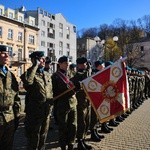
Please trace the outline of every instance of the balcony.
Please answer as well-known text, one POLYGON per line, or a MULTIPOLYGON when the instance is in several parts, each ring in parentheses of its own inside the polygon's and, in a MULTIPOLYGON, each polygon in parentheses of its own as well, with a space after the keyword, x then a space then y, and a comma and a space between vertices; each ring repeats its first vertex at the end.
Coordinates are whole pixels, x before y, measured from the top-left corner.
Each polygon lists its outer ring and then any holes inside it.
POLYGON ((18 57, 14 57, 10 59, 12 60, 10 61, 12 66, 20 66, 27 63, 26 59, 18 57))

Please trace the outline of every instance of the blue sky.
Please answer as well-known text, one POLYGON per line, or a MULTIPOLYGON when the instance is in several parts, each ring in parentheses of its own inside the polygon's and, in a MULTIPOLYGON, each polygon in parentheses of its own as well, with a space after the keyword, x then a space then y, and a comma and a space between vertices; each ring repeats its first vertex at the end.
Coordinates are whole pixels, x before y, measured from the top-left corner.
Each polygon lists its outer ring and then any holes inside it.
POLYGON ((112 24, 114 20, 119 18, 125 20, 137 20, 137 19, 142 17, 145 15, 150 15, 150 0, 0 0, 0 4, 4 5, 7 8, 13 8, 11 9, 17 8, 21 6, 25 6, 27 10, 34 10, 38 8, 36 7, 39 7, 49 12, 54 14, 57 13, 61 13, 65 17, 67 21, 75 25, 76 25, 78 31, 84 28, 97 27, 102 24, 106 23, 107 25, 112 24))

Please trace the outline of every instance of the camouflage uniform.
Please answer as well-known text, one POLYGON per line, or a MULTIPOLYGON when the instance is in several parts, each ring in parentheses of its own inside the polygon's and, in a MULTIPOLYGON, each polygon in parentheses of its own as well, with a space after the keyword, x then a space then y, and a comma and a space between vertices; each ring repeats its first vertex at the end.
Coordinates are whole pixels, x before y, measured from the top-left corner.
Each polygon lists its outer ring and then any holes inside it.
MULTIPOLYGON (((74 91, 71 91, 60 97, 54 101, 55 104, 54 111, 56 115, 58 125, 59 129, 59 142, 62 150, 64 149, 64 150, 66 149, 66 145, 72 147, 75 141, 77 125, 77 111, 76 109, 77 101, 74 94, 75 94, 74 91)), ((68 90, 68 85, 62 80, 57 71, 52 76, 53 94, 54 98, 67 90, 68 90)), ((65 74, 67 73, 63 70, 59 69, 60 72, 65 75, 67 79, 68 78, 65 74)), ((69 148, 71 149, 73 148, 69 148)))
POLYGON ((20 99, 18 96, 19 91, 18 87, 18 83, 16 80, 15 76, 11 72, 7 70, 7 72, 8 73, 4 74, 1 69, 0 70, 0 149, 3 150, 11 150, 13 145, 13 140, 15 129, 17 129, 19 119, 20 111, 20 105, 21 107, 20 99))
POLYGON ((38 65, 34 65, 31 67, 22 75, 21 76, 22 81, 27 92, 26 94, 25 103, 25 111, 26 115, 25 120, 25 128, 26 134, 28 141, 28 150, 37 150, 35 149, 41 150, 45 149, 45 141, 47 136, 49 125, 50 120, 50 116, 51 104, 53 103, 52 96, 52 90, 51 77, 49 73, 45 71, 43 71, 41 72, 38 67, 38 65))

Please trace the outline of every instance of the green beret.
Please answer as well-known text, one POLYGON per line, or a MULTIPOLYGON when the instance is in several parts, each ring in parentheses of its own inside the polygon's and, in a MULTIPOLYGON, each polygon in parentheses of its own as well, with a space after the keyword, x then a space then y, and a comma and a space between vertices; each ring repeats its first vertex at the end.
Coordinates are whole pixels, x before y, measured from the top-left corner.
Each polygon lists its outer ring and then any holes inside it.
POLYGON ((63 56, 58 59, 58 63, 68 62, 68 57, 64 56, 63 56))
POLYGON ((95 61, 94 63, 95 67, 99 67, 98 66, 103 64, 105 62, 102 60, 98 60, 100 61, 95 61))
POLYGON ((79 64, 83 64, 87 62, 87 59, 84 57, 79 57, 81 58, 77 58, 76 63, 79 64))
POLYGON ((28 56, 31 58, 39 58, 44 56, 44 51, 35 51, 28 56))
POLYGON ((109 61, 105 62, 105 67, 112 65, 114 63, 112 61, 109 61))
POLYGON ((72 69, 76 67, 76 65, 72 63, 72 64, 69 65, 69 68, 72 69))
POLYGON ((0 45, 0 52, 9 52, 9 47, 5 45, 0 45))

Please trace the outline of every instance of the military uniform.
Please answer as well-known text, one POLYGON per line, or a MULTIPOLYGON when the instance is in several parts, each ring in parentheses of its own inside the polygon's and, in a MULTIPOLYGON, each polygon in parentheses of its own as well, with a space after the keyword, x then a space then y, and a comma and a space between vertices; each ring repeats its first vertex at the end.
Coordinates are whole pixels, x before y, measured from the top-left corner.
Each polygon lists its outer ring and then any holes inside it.
MULTIPOLYGON (((22 81, 27 92, 26 94, 25 103, 25 114, 26 112, 25 121, 25 128, 26 134, 28 141, 28 145, 27 149, 30 150, 37 150, 35 149, 41 150, 45 149, 45 142, 47 135, 49 126, 50 118, 50 114, 51 106, 53 102, 52 97, 52 90, 51 77, 49 73, 43 70, 45 69, 41 67, 40 68, 38 62, 37 64, 33 64, 21 77, 22 81)), ((45 55, 41 52, 36 51, 38 52, 33 52, 30 56, 32 61, 32 58, 35 62, 36 61, 36 57, 40 58, 44 56, 45 55)))
POLYGON ((84 140, 85 137, 89 126, 89 113, 90 111, 89 106, 89 101, 86 97, 86 95, 84 91, 80 85, 80 82, 88 77, 88 73, 86 69, 87 68, 80 69, 79 67, 78 69, 78 65, 83 64, 87 62, 86 58, 83 57, 79 58, 77 60, 77 71, 74 77, 70 79, 72 80, 76 88, 76 96, 78 104, 77 105, 77 133, 78 145, 78 149, 80 150, 87 149, 91 149, 92 147, 86 144, 84 140), (90 148, 87 148, 88 147, 90 148))
MULTIPOLYGON (((13 145, 13 141, 15 130, 16 129, 17 129, 20 113, 20 105, 21 107, 20 99, 18 96, 19 91, 18 87, 18 83, 13 73, 9 71, 5 64, 1 64, 1 55, 0 57, 0 149, 3 150, 11 150, 13 145)), ((4 46, 0 45, 0 53, 7 53, 4 55, 8 55, 7 52, 7 46, 4 46)))
MULTIPOLYGON (((77 111, 76 109, 77 101, 75 97, 75 93, 73 90, 74 85, 72 83, 67 76, 66 73, 67 70, 61 69, 61 65, 57 72, 55 72, 52 76, 53 94, 55 101, 54 99, 54 109, 55 115, 59 129, 59 140, 60 146, 62 150, 66 150, 66 146, 68 145, 68 150, 72 150, 74 145, 75 141, 77 126, 77 111), (55 97, 60 96, 58 95, 62 95, 58 98, 56 100, 55 97), (63 95, 60 94, 64 93, 65 91, 66 93, 63 95)), ((68 61, 67 57, 63 56, 64 57, 60 57, 58 61, 59 65, 63 64, 64 63, 68 63, 68 61)))

